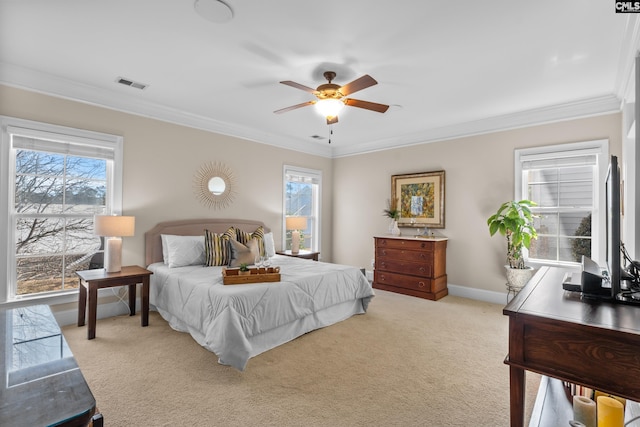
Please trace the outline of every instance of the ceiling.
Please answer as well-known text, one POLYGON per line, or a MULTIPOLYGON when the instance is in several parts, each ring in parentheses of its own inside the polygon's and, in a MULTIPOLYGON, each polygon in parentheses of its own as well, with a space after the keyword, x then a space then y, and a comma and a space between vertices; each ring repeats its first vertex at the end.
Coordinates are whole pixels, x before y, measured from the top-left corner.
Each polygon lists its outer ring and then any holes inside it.
MULTIPOLYGON (((0 83, 300 151, 330 157, 341 156, 620 110, 639 44, 636 14, 616 14, 612 0, 541 0, 523 3, 504 0, 437 2, 360 0, 305 2, 298 0, 225 0, 233 12, 231 21, 216 24, 196 13, 193 0, 0 0, 0 83), (332 127, 309 106, 278 115, 272 111, 314 99, 312 94, 278 83, 286 79, 314 88, 325 82, 323 71, 336 71, 335 83, 343 85, 367 73, 379 82, 349 97, 392 106, 383 114, 347 106, 332 127), (116 83, 119 77, 148 85, 144 90, 116 83)), ((215 7, 214 0, 199 0, 202 7, 215 7)))

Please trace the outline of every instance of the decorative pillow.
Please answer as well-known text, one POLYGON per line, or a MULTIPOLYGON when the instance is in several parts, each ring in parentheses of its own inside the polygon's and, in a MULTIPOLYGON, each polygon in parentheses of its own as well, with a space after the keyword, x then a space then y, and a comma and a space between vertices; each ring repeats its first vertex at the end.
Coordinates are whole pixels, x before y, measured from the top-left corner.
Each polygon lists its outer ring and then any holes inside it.
POLYGON ((245 245, 252 239, 256 239, 258 242, 259 253, 261 256, 265 256, 264 235, 264 230, 263 226, 259 226, 253 233, 249 233, 239 229, 235 228, 236 234, 236 240, 245 245))
POLYGON ((228 230, 221 234, 217 234, 205 229, 205 234, 204 238, 205 244, 205 264, 208 266, 221 266, 228 265, 230 260, 230 248, 229 241, 235 239, 235 229, 231 226, 228 230))
POLYGON ((242 264, 254 264, 255 258, 259 255, 258 240, 256 239, 252 239, 245 245, 235 240, 229 240, 231 251, 231 260, 229 264, 230 267, 238 267, 242 264))
POLYGON ((165 262, 170 268, 192 265, 200 265, 204 264, 205 258, 205 246, 203 236, 190 236, 168 235, 161 235, 163 246, 163 254, 166 253, 165 262))
POLYGON ((269 233, 264 234, 264 241, 265 255, 271 257, 275 256, 276 252, 275 251, 275 245, 274 241, 273 234, 272 232, 267 232, 269 233))

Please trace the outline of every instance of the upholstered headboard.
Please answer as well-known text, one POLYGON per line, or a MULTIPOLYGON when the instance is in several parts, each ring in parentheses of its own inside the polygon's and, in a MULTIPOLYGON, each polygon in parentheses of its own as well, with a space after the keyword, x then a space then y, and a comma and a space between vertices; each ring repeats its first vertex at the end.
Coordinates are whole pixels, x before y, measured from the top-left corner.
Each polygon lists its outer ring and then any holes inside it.
POLYGON ((264 222, 252 220, 232 219, 205 218, 207 219, 196 219, 169 221, 159 223, 154 227, 145 233, 145 264, 149 265, 155 262, 163 262, 163 256, 161 238, 161 234, 182 235, 204 235, 204 230, 207 229, 215 233, 222 233, 232 226, 247 232, 254 232, 258 226, 263 226, 265 234, 271 230, 262 223, 264 222))

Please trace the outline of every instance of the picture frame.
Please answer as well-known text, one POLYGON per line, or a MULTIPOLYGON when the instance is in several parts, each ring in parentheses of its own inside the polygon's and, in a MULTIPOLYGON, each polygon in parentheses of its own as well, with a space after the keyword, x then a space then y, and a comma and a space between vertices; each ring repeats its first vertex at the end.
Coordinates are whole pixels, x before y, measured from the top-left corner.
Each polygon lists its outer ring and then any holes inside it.
POLYGON ((420 228, 426 227, 431 228, 445 228, 445 170, 427 172, 392 175, 391 180, 391 202, 395 204, 400 213, 397 226, 420 228))

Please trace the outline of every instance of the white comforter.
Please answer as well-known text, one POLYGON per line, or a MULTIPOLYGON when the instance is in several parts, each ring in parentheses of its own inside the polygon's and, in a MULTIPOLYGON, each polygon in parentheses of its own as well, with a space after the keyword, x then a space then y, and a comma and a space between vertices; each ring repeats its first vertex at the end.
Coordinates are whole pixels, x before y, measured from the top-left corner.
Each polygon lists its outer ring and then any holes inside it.
POLYGON ((272 259, 272 265, 280 266, 281 282, 261 283, 241 285, 222 285, 221 267, 194 266, 170 268, 159 262, 147 267, 153 272, 150 290, 150 302, 174 329, 190 333, 201 345, 217 354, 220 362, 244 371, 249 358, 259 353, 319 327, 328 326, 324 317, 315 314, 354 300, 358 305, 356 312, 364 313, 374 293, 370 284, 356 267, 305 260, 277 255, 272 259), (264 333, 266 337, 276 329, 302 320, 306 323, 296 329, 295 336, 259 350, 253 349, 254 338, 264 333))

